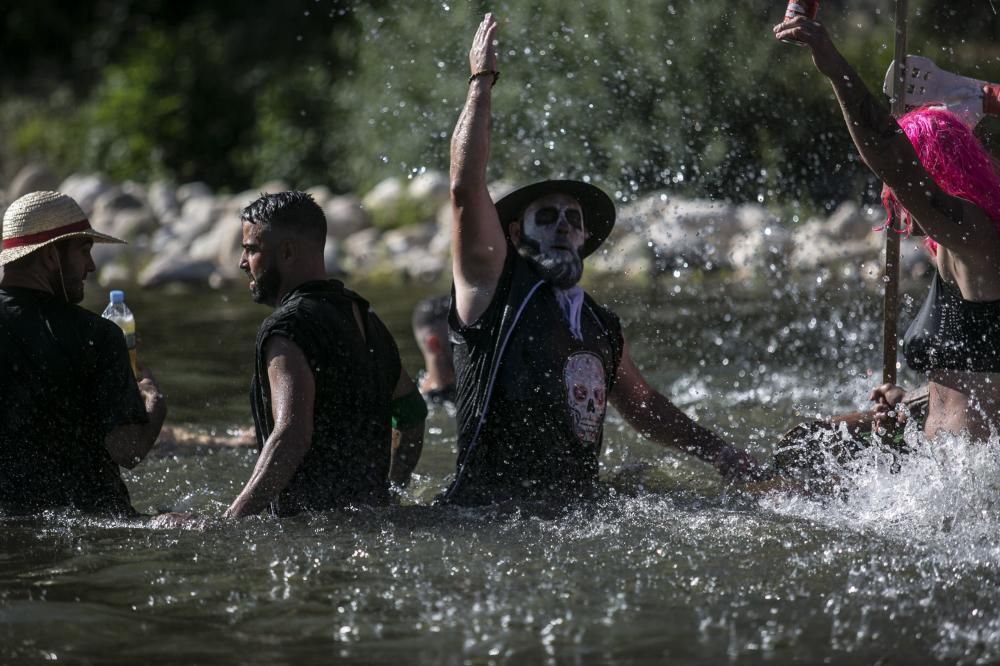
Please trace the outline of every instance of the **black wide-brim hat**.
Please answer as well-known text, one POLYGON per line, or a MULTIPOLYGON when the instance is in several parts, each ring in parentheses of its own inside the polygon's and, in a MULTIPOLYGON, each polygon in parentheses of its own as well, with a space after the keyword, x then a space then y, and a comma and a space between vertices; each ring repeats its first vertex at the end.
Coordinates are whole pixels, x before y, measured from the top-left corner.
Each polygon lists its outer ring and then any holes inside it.
POLYGON ((583 212, 584 228, 589 234, 581 250, 582 257, 590 256, 607 238, 613 229, 616 217, 615 205, 611 198, 600 189, 583 181, 565 180, 546 180, 520 188, 502 197, 495 205, 501 225, 509 239, 509 225, 513 222, 519 221, 524 211, 533 201, 551 194, 564 194, 572 197, 578 201, 583 212))

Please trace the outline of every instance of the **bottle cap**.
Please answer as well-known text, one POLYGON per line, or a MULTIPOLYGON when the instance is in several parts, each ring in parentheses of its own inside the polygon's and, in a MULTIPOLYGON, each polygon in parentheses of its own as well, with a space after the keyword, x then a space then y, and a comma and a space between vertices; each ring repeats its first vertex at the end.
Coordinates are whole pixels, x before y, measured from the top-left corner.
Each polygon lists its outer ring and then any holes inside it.
POLYGON ((120 290, 111 290, 109 296, 110 294, 110 302, 113 304, 119 304, 124 303, 124 291, 120 290))

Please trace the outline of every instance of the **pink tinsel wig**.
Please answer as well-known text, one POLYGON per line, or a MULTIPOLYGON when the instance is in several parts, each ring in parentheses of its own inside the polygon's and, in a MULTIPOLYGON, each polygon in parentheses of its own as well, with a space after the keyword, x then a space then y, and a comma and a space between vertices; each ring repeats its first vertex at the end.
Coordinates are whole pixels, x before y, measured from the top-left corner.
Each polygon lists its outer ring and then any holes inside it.
MULTIPOLYGON (((922 107, 899 117, 898 123, 912 144, 925 171, 945 193, 967 200, 981 208, 1000 230, 1000 179, 993 167, 993 160, 969 128, 955 114, 940 108, 922 107)), ((908 234, 913 226, 911 216, 899 203, 890 189, 884 187, 882 201, 888 213, 894 207, 901 213, 900 217, 908 234)), ((925 244, 932 255, 936 255, 937 243, 928 237, 925 244)))

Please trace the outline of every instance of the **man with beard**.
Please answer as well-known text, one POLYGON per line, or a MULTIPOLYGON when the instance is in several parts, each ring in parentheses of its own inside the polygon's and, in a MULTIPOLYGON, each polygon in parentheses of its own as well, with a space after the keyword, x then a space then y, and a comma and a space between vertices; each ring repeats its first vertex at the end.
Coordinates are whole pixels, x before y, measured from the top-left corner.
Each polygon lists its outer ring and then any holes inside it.
POLYGON ((166 415, 166 404, 152 376, 145 370, 138 382, 133 375, 122 330, 113 323, 78 306, 84 296, 84 280, 96 268, 90 253, 94 243, 121 243, 125 242, 94 230, 76 202, 59 192, 33 192, 18 199, 4 212, 0 261, 5 270, 0 286, 0 512, 31 513, 47 509, 70 508, 85 512, 121 516, 135 515, 118 466, 133 467, 150 451, 166 415))
POLYGON ((661 444, 674 446, 714 465, 727 480, 754 478, 759 470, 753 458, 692 421, 646 382, 631 359, 618 317, 589 298, 578 285, 585 257, 595 251, 611 231, 615 216, 614 204, 601 190, 586 183, 566 180, 540 182, 524 187, 493 203, 487 190, 486 173, 489 145, 491 90, 498 78, 493 41, 497 23, 488 13, 478 28, 470 53, 471 75, 466 103, 457 123, 451 143, 452 231, 454 295, 450 316, 458 389, 459 455, 455 479, 441 500, 462 504, 486 504, 525 499, 566 499, 590 495, 597 479, 606 406, 609 401, 635 429, 661 444))
POLYGON ((258 513, 269 505, 276 515, 337 508, 352 504, 385 504, 391 499, 390 484, 406 484, 421 452, 426 405, 402 365, 394 339, 363 298, 326 276, 323 253, 328 228, 322 209, 303 191, 263 195, 241 211, 243 251, 239 267, 248 274, 253 301, 276 308, 258 330, 251 398, 259 456, 250 480, 225 514, 229 518, 258 513), (393 430, 399 433, 393 445, 393 430))

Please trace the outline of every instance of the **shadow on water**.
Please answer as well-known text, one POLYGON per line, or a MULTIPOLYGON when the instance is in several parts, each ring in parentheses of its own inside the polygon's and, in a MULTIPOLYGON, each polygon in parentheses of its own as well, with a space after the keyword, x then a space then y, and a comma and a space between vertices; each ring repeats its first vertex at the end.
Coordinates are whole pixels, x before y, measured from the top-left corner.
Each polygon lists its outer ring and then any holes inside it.
MULTIPOLYGON (((425 452, 401 507, 346 510, 279 521, 261 518, 227 524, 217 519, 250 474, 255 455, 247 449, 209 449, 152 456, 125 477, 139 511, 194 511, 209 517, 191 529, 150 529, 146 524, 105 522, 69 515, 0 520, 0 662, 13 663, 56 659, 82 663, 404 663, 423 664, 560 663, 993 663, 1000 660, 998 514, 1000 479, 996 440, 977 447, 958 441, 920 451, 895 475, 874 457, 843 473, 847 492, 832 497, 750 496, 723 487, 707 466, 643 441, 614 414, 608 416, 601 473, 608 483, 601 499, 571 505, 469 510, 426 506, 447 484, 455 462, 454 424, 443 409, 430 417, 425 452)), ((595 288, 622 316, 634 356, 648 378, 690 414, 764 458, 779 434, 801 419, 863 405, 879 352, 878 303, 858 285, 767 286, 735 290, 717 281, 667 278, 655 290, 595 288)), ((244 294, 172 295, 136 292, 135 304, 144 355, 170 394, 174 419, 210 430, 247 423, 246 390, 255 327, 267 310, 250 305, 244 294)), ((407 368, 415 372, 419 360, 408 331, 409 308, 422 294, 364 289, 399 341, 407 368)))

